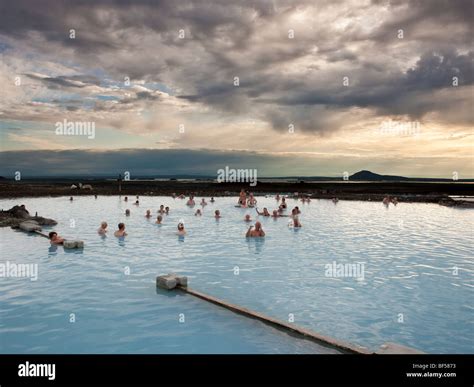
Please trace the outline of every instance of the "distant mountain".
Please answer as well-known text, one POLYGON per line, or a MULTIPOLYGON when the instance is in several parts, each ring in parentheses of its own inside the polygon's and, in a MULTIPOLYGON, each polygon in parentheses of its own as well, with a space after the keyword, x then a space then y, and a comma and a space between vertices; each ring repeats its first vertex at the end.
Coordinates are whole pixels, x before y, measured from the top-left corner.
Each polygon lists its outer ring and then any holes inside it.
POLYGON ((400 176, 384 175, 380 175, 367 170, 362 170, 350 176, 349 179, 351 181, 402 181, 412 180, 409 178, 400 176))

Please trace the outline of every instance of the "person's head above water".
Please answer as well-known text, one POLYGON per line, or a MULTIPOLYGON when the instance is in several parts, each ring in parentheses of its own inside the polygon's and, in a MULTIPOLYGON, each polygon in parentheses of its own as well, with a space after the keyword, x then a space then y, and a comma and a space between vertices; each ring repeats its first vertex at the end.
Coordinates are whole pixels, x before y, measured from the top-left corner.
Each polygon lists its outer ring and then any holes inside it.
POLYGON ((184 229, 184 224, 181 222, 179 222, 177 227, 179 231, 185 230, 184 229))
POLYGON ((119 223, 118 225, 118 229, 122 231, 123 230, 125 229, 125 224, 123 223, 119 223))
POLYGON ((246 214, 245 216, 245 220, 249 221, 251 218, 249 214, 246 214))
POLYGON ((125 212, 126 215, 130 215, 130 210, 128 209, 126 209, 125 212))
POLYGON ((260 222, 258 220, 255 224, 255 228, 258 232, 262 227, 262 226, 260 222))
POLYGON ((49 235, 49 239, 55 239, 53 238, 57 237, 58 234, 56 232, 52 231, 47 235, 49 235))
POLYGON ((107 222, 103 221, 102 223, 101 221, 101 227, 102 229, 106 229, 108 225, 107 222))

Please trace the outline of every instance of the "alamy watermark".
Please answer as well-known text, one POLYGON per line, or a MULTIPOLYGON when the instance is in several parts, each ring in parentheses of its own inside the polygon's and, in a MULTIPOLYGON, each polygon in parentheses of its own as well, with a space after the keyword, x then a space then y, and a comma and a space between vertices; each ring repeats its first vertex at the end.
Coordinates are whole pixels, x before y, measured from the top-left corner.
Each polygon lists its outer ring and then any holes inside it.
POLYGON ((421 125, 419 121, 401 121, 387 120, 382 122, 381 126, 376 129, 376 132, 383 135, 400 136, 416 136, 420 135, 421 131, 421 125))
POLYGON ((249 183, 249 185, 253 187, 257 185, 257 169, 239 169, 229 168, 229 166, 225 166, 225 168, 217 170, 217 182, 221 183, 222 182, 240 182, 249 183))
POLYGON ((325 265, 325 276, 335 278, 355 278, 363 280, 365 279, 365 263, 346 263, 344 264, 333 261, 333 262, 325 265))
POLYGON ((56 127, 55 131, 56 135, 81 136, 87 136, 88 139, 95 139, 95 122, 87 121, 82 122, 78 121, 69 121, 65 118, 63 121, 59 121, 55 123, 55 127, 56 127))
POLYGON ((38 277, 38 264, 28 264, 16 263, 7 261, 4 263, 0 263, 0 277, 15 278, 30 278, 31 281, 36 281, 38 277))

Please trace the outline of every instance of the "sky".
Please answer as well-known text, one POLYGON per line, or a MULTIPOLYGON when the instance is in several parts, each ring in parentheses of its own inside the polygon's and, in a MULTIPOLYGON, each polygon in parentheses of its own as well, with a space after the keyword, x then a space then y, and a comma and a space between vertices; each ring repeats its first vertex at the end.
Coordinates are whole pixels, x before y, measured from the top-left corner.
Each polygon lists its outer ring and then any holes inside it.
POLYGON ((136 175, 211 174, 224 167, 257 169, 260 176, 340 176, 366 169, 383 174, 425 177, 474 178, 474 101, 473 2, 461 0, 405 1, 393 0, 227 1, 221 0, 181 1, 116 0, 110 1, 0 0, 0 142, 0 175, 11 177, 16 170, 28 175, 116 174, 127 170, 136 175), (81 124, 93 131, 81 133, 81 124))

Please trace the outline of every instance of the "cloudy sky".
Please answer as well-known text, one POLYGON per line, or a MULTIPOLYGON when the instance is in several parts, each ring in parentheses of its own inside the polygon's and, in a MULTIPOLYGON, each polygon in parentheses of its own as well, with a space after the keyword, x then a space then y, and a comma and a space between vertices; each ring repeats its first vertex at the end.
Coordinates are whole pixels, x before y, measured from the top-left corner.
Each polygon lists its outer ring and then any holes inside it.
POLYGON ((226 165, 237 168, 258 168, 260 176, 291 175, 336 176, 365 169, 385 174, 450 178, 455 170, 461 178, 474 177, 473 93, 474 89, 473 2, 469 0, 397 1, 380 0, 240 1, 166 1, 124 0, 106 1, 0 0, 0 83, 1 174, 8 176, 18 169, 29 175, 64 174, 105 174, 129 170, 134 174, 212 173, 226 165), (87 123, 96 125, 94 136, 57 134, 57 122, 87 123))

